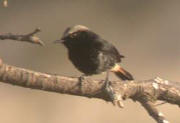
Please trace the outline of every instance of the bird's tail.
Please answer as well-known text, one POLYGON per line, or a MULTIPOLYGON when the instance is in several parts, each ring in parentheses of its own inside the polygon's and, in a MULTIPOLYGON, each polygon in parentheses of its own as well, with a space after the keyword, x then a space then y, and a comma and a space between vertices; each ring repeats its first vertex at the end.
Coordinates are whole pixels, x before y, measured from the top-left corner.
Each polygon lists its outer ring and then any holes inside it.
POLYGON ((133 76, 119 65, 117 64, 110 70, 113 72, 120 78, 123 80, 133 80, 133 76))

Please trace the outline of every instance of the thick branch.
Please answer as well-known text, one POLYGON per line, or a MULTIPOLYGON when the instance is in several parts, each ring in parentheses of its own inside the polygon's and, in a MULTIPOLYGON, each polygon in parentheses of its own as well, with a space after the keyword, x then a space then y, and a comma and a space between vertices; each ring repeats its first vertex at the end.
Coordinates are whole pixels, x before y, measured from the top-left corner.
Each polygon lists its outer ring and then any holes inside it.
MULTIPOLYGON (((16 85, 28 88, 35 89, 44 90, 53 92, 69 94, 74 95, 83 96, 91 98, 99 98, 103 99, 107 101, 112 101, 112 100, 109 96, 105 90, 104 81, 100 81, 88 79, 83 80, 83 81, 80 85, 80 83, 78 78, 69 77, 54 75, 47 74, 19 68, 12 66, 4 64, 3 64, 1 60, 0 65, 0 81, 4 82, 5 83, 16 85)), ((154 105, 155 100, 162 100, 172 104, 176 104, 176 105, 180 106, 180 84, 175 82, 172 82, 158 78, 154 79, 145 81, 126 81, 128 82, 115 81, 111 82, 111 86, 116 95, 119 95, 120 98, 124 100, 128 98, 130 98, 141 103, 152 117, 159 123, 166 123, 168 122, 157 110, 154 105)))
POLYGON ((39 37, 35 36, 36 33, 40 32, 40 29, 38 28, 36 29, 32 32, 27 34, 22 35, 12 34, 10 33, 0 34, 0 39, 2 40, 9 39, 18 41, 22 41, 31 43, 38 44, 42 46, 44 45, 43 41, 41 41, 39 37))

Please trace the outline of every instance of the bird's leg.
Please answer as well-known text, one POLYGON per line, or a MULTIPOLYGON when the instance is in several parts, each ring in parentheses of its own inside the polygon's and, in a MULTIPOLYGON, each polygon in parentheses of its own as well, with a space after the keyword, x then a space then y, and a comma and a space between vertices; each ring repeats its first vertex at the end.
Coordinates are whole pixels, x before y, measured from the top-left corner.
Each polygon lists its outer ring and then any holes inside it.
POLYGON ((79 83, 81 92, 82 92, 82 88, 83 82, 85 79, 85 77, 88 75, 82 74, 79 78, 79 83))
POLYGON ((113 94, 113 89, 110 84, 109 77, 109 71, 107 71, 105 81, 105 90, 110 97, 111 98, 113 94))
POLYGON ((109 76, 109 71, 107 71, 105 81, 105 86, 107 89, 110 85, 109 76))

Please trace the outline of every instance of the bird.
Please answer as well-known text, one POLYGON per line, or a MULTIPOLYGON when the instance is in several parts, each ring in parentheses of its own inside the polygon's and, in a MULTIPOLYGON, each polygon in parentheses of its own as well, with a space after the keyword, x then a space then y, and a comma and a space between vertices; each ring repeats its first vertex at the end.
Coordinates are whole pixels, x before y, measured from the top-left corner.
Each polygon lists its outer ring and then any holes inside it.
POLYGON ((65 47, 66 47, 68 51, 68 55, 69 59, 76 68, 84 74, 80 77, 85 76, 89 76, 102 73, 107 72, 106 78, 107 82, 109 77, 109 72, 113 72, 116 75, 122 80, 133 80, 133 76, 127 71, 122 67, 119 64, 124 57, 125 56, 120 54, 114 45, 108 41, 104 39, 99 35, 87 27, 82 25, 76 25, 66 28, 60 40, 56 40, 55 43, 63 43, 65 47))

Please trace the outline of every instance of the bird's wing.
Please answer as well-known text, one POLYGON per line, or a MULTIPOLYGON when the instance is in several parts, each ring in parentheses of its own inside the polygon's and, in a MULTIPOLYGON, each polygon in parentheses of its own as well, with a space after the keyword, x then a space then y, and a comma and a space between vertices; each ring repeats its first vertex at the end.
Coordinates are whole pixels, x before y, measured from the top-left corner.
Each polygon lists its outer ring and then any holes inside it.
POLYGON ((106 54, 112 56, 110 57, 114 57, 117 61, 117 62, 121 62, 121 58, 124 58, 124 56, 120 54, 114 45, 107 41, 103 39, 98 39, 98 44, 96 44, 97 49, 98 48, 106 54))

